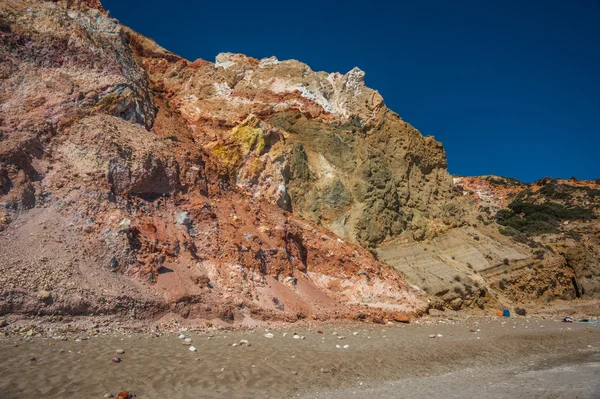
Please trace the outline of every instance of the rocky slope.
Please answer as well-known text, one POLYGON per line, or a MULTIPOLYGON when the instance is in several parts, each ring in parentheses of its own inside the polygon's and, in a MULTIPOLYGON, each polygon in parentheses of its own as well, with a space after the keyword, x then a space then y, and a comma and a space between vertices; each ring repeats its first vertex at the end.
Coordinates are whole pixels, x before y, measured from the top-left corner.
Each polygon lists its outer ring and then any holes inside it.
MULTIPOLYGON (((190 121, 190 114, 176 109, 164 86, 151 76, 164 65, 199 69, 209 63, 187 63, 119 25, 94 2, 36 1, 0 2, 1 77, 0 90, 0 232, 0 314, 13 313, 50 315, 71 314, 127 314, 133 317, 157 317, 171 313, 187 318, 243 323, 267 319, 282 320, 348 318, 380 321, 386 319, 406 320, 406 315, 422 311, 426 305, 392 271, 374 259, 368 251, 237 187, 230 166, 208 142, 208 135, 190 121)), ((214 119, 215 130, 223 121, 214 119)), ((255 142, 246 149, 257 151, 255 142)))
POLYGON ((487 176, 473 178, 455 177, 455 191, 461 195, 465 225, 445 232, 432 239, 419 242, 400 238, 380 246, 377 250, 380 259, 405 275, 409 281, 431 295, 431 306, 441 309, 525 308, 531 311, 578 306, 586 307, 588 303, 596 303, 599 298, 598 286, 600 282, 600 182, 545 179, 532 184, 524 184, 515 179, 487 176))
POLYGON ((111 19, 96 0, 60 1, 27 0, 0 4, 0 314, 113 314, 155 318, 174 314, 184 318, 253 323, 257 318, 282 320, 348 318, 380 321, 423 312, 428 307, 490 311, 505 306, 536 308, 559 299, 598 297, 598 184, 591 182, 541 182, 533 186, 503 178, 453 178, 448 172, 444 149, 433 137, 425 137, 386 107, 380 94, 364 85, 364 72, 356 68, 345 74, 316 72, 297 60, 256 59, 239 54, 219 54, 214 62, 185 60, 111 19))
POLYGON ((132 46, 141 58, 150 80, 169 108, 181 115, 192 131, 194 140, 224 164, 233 183, 255 198, 263 198, 283 209, 328 228, 340 236, 367 246, 374 246, 409 229, 417 240, 428 237, 436 230, 435 221, 451 213, 452 177, 448 174, 445 154, 442 146, 431 137, 424 138, 417 130, 401 120, 399 116, 386 108, 379 93, 364 86, 364 72, 356 68, 344 75, 337 73, 314 72, 307 65, 294 60, 280 61, 275 58, 259 60, 239 54, 219 54, 215 63, 198 60, 194 62, 179 59, 159 48, 149 40, 129 31, 132 46))

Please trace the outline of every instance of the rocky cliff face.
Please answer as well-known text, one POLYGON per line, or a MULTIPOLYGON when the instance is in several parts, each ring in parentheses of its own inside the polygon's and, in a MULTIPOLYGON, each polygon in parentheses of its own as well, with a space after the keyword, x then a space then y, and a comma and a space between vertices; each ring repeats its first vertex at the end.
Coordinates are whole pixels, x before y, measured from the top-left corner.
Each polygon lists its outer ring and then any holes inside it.
MULTIPOLYGON (((283 136, 283 132, 254 115, 262 114, 250 103, 247 114, 230 109, 227 100, 220 110, 207 95, 240 81, 237 70, 203 62, 189 63, 119 25, 94 1, 40 1, 0 2, 0 229, 0 313, 53 314, 127 314, 133 317, 157 317, 171 313, 187 318, 243 323, 267 319, 293 320, 343 318, 373 320, 406 320, 406 315, 424 310, 425 305, 392 271, 374 259, 369 252, 285 211, 292 208, 294 202, 270 204, 279 186, 253 183, 246 189, 242 173, 248 173, 249 154, 265 155, 283 136), (202 90, 194 91, 199 83, 184 84, 196 70, 198 80, 214 81, 202 90), (220 118, 205 117, 214 111, 220 118), (172 80, 182 87, 167 85, 172 80)), ((273 172, 285 175, 284 168, 272 167, 273 172)), ((364 105, 343 105, 350 110, 364 105)))
POLYGON ((431 137, 426 138, 385 107, 382 97, 364 84, 364 72, 356 68, 345 74, 314 72, 306 65, 294 60, 280 61, 273 57, 259 60, 239 54, 219 54, 215 63, 201 61, 189 62, 152 50, 156 46, 132 32, 131 37, 154 86, 160 88, 164 99, 190 125, 195 141, 225 164, 234 183, 256 198, 263 198, 284 209, 326 227, 342 237, 358 242, 364 246, 373 246, 409 230, 418 240, 430 236, 436 229, 435 222, 430 226, 426 221, 449 215, 452 184, 442 146, 431 137))
POLYGON ((427 308, 488 310, 504 306, 540 307, 559 299, 598 297, 598 186, 591 182, 549 182, 528 186, 507 178, 454 178, 448 173, 444 148, 431 137, 425 137, 386 107, 380 94, 364 85, 364 72, 356 68, 345 74, 316 72, 297 60, 257 59, 238 54, 219 54, 214 62, 185 60, 110 18, 97 1, 25 1, 0 3, 0 295, 0 313, 57 314, 124 314, 141 317, 175 314, 185 318, 252 322, 257 319, 348 318, 373 320, 404 319, 407 313, 420 313, 427 308))

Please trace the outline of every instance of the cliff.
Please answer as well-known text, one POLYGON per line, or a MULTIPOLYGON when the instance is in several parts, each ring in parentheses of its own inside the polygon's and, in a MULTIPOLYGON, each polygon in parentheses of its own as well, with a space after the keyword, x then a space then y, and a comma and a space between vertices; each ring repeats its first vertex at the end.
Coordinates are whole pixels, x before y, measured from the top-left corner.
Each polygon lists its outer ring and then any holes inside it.
POLYGON ((141 318, 177 317, 233 323, 254 323, 258 320, 343 319, 403 321, 429 308, 486 311, 506 306, 538 309, 562 300, 598 298, 599 292, 598 182, 545 181, 530 185, 498 177, 463 178, 449 175, 443 146, 432 137, 425 137, 386 107, 381 95, 364 84, 365 73, 356 67, 345 74, 317 72, 297 60, 256 59, 240 54, 220 53, 214 62, 185 60, 112 19, 97 1, 25 1, 0 3, 0 283, 0 313, 55 315, 113 314, 141 318))

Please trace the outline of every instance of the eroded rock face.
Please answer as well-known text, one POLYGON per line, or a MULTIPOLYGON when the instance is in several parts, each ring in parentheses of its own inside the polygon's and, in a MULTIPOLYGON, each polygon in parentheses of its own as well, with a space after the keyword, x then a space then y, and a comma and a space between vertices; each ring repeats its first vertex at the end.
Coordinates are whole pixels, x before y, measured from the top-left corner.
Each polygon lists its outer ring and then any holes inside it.
MULTIPOLYGON (((294 209, 294 199, 288 194, 290 159, 287 132, 269 122, 268 115, 245 99, 239 102, 214 93, 236 87, 250 97, 253 82, 242 82, 247 66, 232 55, 221 56, 217 64, 185 61, 111 20, 97 1, 29 1, 0 3, 0 74, 0 262, 3 266, 0 287, 0 315, 8 312, 32 314, 124 314, 135 318, 154 317, 170 312, 186 318, 239 322, 245 319, 278 319, 282 320, 347 318, 365 320, 402 319, 405 314, 422 312, 426 304, 393 272, 358 245, 343 241, 329 231, 285 211, 294 209), (183 76, 191 77, 189 90, 179 86, 177 94, 170 82, 182 83, 183 76), (42 301, 39 292, 49 293, 42 301)), ((343 102, 339 93, 345 90, 365 90, 359 70, 343 76, 334 76, 330 95, 340 119, 357 112, 376 118, 378 114, 361 100, 343 102)), ((286 84, 273 80, 263 94, 265 105, 275 97, 297 96, 286 84)), ((324 114, 314 99, 305 98, 305 106, 313 112, 312 120, 324 114)), ((308 67, 293 63, 282 65, 295 73, 308 67)), ((261 62, 265 70, 280 65, 274 60, 261 62)), ((283 110, 302 115, 295 106, 283 110)))
MULTIPOLYGON (((407 230, 417 239, 431 237, 439 230, 460 222, 460 215, 449 215, 447 205, 452 197, 452 180, 447 171, 446 157, 442 146, 431 137, 425 138, 396 114, 386 108, 379 93, 364 85, 364 72, 356 68, 345 74, 314 72, 306 65, 294 60, 279 61, 274 57, 258 60, 239 54, 220 54, 214 63, 168 59, 159 55, 147 56, 148 51, 140 49, 139 53, 143 58, 153 84, 164 89, 165 99, 188 123, 194 133, 195 140, 226 164, 235 183, 255 197, 264 198, 286 210, 326 227, 343 237, 372 247, 407 230), (423 223, 424 217, 433 222, 423 223)), ((132 40, 142 42, 133 32, 132 40)))
POLYGON ((235 322, 246 318, 282 320, 348 318, 363 320, 405 320, 404 313, 420 313, 428 306, 444 309, 481 311, 526 303, 528 311, 557 300, 599 297, 598 182, 544 181, 531 185, 504 178, 454 178, 448 174, 444 149, 433 137, 425 137, 386 107, 380 94, 364 85, 364 72, 356 68, 345 74, 316 72, 297 60, 257 59, 238 54, 219 54, 214 62, 185 60, 109 18, 97 0, 39 1, 0 2, 0 265, 0 313, 55 314, 127 314, 131 317, 156 317, 169 312, 187 318, 235 322), (37 296, 40 291, 49 293, 44 301, 37 296))
POLYGON ((40 174, 33 161, 41 158, 48 142, 77 121, 93 114, 104 113, 122 118, 151 129, 156 109, 145 72, 134 60, 121 26, 102 12, 98 2, 23 2, 5 2, 0 10, 1 31, 0 62, 0 76, 2 80, 0 91, 0 150, 2 185, 6 201, 16 208, 27 208, 34 205, 33 191, 39 190, 40 174), (91 3, 101 10, 87 7, 91 3))

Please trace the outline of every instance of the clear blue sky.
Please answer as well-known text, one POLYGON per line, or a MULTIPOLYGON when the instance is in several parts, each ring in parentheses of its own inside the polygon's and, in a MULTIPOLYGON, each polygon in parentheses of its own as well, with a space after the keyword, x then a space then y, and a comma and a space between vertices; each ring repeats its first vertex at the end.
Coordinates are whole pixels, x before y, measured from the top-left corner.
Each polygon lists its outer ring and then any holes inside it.
POLYGON ((103 0, 104 6, 122 23, 155 40, 164 47, 191 60, 201 58, 213 61, 218 52, 237 52, 260 58, 274 55, 281 59, 295 58, 306 63, 314 70, 347 72, 356 65, 365 71, 367 85, 380 91, 389 107, 426 135, 433 135, 445 145, 451 173, 465 175, 497 174, 531 181, 546 176, 561 177, 600 178, 600 0, 497 0, 363 1, 349 0, 337 2, 307 0, 288 2, 277 0, 178 1, 138 0, 103 0))

